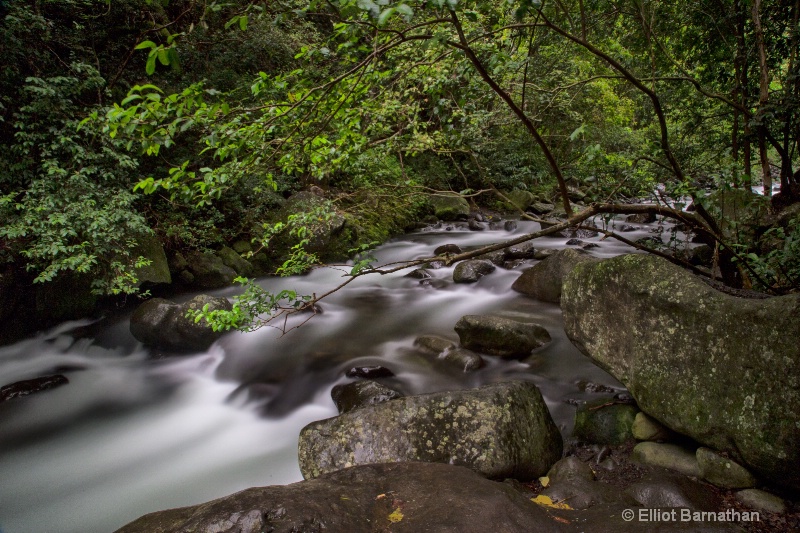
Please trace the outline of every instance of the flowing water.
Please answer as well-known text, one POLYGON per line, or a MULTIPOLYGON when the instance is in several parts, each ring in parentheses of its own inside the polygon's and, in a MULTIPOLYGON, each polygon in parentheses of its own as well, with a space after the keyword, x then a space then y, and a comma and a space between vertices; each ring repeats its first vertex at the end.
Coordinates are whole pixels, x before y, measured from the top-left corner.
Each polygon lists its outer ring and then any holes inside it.
MULTIPOLYGON (((577 351, 566 338, 559 308, 510 291, 511 284, 534 260, 510 270, 499 269, 474 284, 454 284, 452 267, 430 270, 434 277, 428 284, 403 276, 411 269, 387 276, 370 275, 360 278, 321 302, 322 312, 285 335, 273 327, 246 334, 230 332, 205 353, 163 358, 138 344, 129 333, 127 316, 87 338, 85 322, 68 323, 55 330, 0 349, 0 385, 58 372, 66 375, 71 383, 53 390, 0 404, 0 532, 5 533, 87 533, 112 531, 144 513, 202 502, 252 486, 289 483, 301 480, 296 454, 297 437, 304 424, 337 414, 329 392, 334 385, 350 381, 343 375, 350 367, 381 364, 396 374, 386 383, 408 394, 472 387, 508 379, 527 379, 539 385, 556 422, 568 436, 575 408, 564 400, 593 398, 591 393, 581 391, 578 382, 586 381, 618 389, 622 386, 577 351), (554 341, 520 362, 487 357, 486 368, 467 374, 438 366, 412 349, 415 337, 431 333, 457 341, 453 327, 462 315, 487 313, 538 323, 547 328, 554 341)), ((391 241, 377 249, 378 264, 429 256, 438 245, 454 242, 463 248, 504 241, 539 229, 537 223, 521 222, 515 231, 469 231, 456 225, 444 225, 391 241)), ((344 281, 343 271, 327 267, 301 277, 260 280, 265 287, 320 294, 344 281)), ((616 241, 593 238, 600 245, 591 252, 601 258, 632 251, 616 241)), ((566 239, 539 238, 536 248, 564 248, 566 239)), ((648 227, 625 235, 633 239, 647 235, 648 227)), ((287 325, 298 325, 309 317, 301 315, 287 325)), ((211 293, 232 296, 234 288, 211 293)))

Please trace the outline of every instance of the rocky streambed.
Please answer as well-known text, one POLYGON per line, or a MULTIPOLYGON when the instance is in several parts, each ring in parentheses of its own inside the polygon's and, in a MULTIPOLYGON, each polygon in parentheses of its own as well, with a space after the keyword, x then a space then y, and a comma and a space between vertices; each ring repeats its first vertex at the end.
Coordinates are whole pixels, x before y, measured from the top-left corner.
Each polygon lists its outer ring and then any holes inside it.
MULTIPOLYGON (((295 336, 271 332, 223 337, 205 353, 180 359, 152 359, 170 346, 148 349, 134 367, 161 371, 157 387, 149 389, 151 403, 186 393, 181 371, 202 369, 224 388, 225 407, 262 415, 272 429, 261 431, 261 447, 281 434, 283 463, 294 461, 300 431, 299 468, 307 482, 248 490, 208 503, 147 515, 120 531, 485 531, 488 523, 504 531, 652 531, 655 523, 664 530, 733 531, 794 525, 795 414, 797 383, 791 371, 775 372, 771 341, 734 341, 767 361, 769 389, 751 358, 739 369, 723 357, 729 347, 708 342, 707 317, 681 312, 671 279, 658 263, 649 266, 667 292, 663 306, 636 303, 638 298, 655 302, 653 289, 636 285, 641 258, 619 259, 613 275, 598 260, 619 255, 626 248, 583 234, 579 243, 566 244, 572 236, 537 241, 534 247, 479 259, 470 265, 405 272, 379 284, 365 280, 330 302, 295 336), (636 387, 658 390, 704 421, 694 433, 651 405, 646 416, 635 402, 649 395, 636 387), (712 356, 712 378, 689 367, 696 347, 645 345, 655 359, 648 362, 637 338, 663 326, 666 341, 697 338, 697 365, 712 356), (735 381, 741 389, 782 390, 788 415, 769 410, 765 399, 731 391, 735 381), (653 520, 640 512, 659 508, 689 510, 705 520, 653 520), (603 351, 590 343, 602 334, 581 329, 582 323, 604 332, 629 332, 633 335, 603 351), (772 434, 761 463, 740 444, 759 432, 772 434), (682 364, 659 372, 662 381, 638 381, 651 365, 669 365, 675 352, 682 364), (598 369, 574 348, 566 334, 630 389, 598 369), (591 256, 571 251, 547 255, 566 246, 591 248, 591 256), (621 309, 603 310, 605 298, 620 300, 621 309), (596 275, 596 268, 609 277, 601 283, 580 281, 596 275), (709 392, 709 384, 727 374, 736 375, 709 392), (557 303, 568 310, 566 333, 557 303), (743 425, 731 427, 730 420, 737 415, 743 425), (694 437, 680 437, 665 425, 694 437), (673 315, 689 319, 670 322, 673 315), (274 432, 282 426, 290 435, 274 432)), ((383 261, 426 255, 442 244, 465 247, 503 240, 532 228, 472 220, 470 224, 447 223, 383 247, 383 261)), ((701 310, 718 310, 715 299, 687 281, 686 295, 702 296, 701 310)), ((296 281, 301 288, 318 288, 337 281, 317 273, 296 281)), ((792 302, 780 302, 787 320, 779 328, 797 328, 792 302)), ((36 430, 10 415, 19 433, 35 443, 36 430)), ((798 363, 790 343, 781 346, 784 369, 798 363)), ((280 461, 247 461, 247 469, 274 470, 280 461)), ((768 314, 750 307, 727 324, 768 314)), ((68 386, 30 399, 45 407, 44 398, 75 386, 76 373, 68 386)), ((214 439, 221 431, 210 424, 200 439, 214 439)), ((240 431, 234 449, 254 434, 240 431)), ((654 228, 642 223, 635 229, 645 237, 654 228)), ((21 445, 16 456, 32 456, 32 450, 21 445)), ((213 474, 199 464, 198 480, 213 474)), ((27 516, 19 511, 8 533, 27 516)), ((60 531, 78 530, 74 519, 60 531)), ((118 450, 124 458, 130 447, 122 442, 118 450)), ((146 403, 137 395, 128 408, 146 403)), ((181 482, 174 490, 192 492, 181 482)), ((12 470, 0 460, 0 472, 12 470)), ((177 506, 164 501, 157 508, 177 506)))

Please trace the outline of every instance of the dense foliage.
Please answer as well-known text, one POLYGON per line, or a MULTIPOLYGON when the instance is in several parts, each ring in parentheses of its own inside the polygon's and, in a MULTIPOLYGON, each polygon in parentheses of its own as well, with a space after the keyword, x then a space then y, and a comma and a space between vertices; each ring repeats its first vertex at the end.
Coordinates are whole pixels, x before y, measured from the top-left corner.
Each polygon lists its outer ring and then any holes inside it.
MULTIPOLYGON (((363 230, 355 240, 373 241, 387 236, 370 228, 382 198, 393 198, 395 210, 417 209, 414 191, 450 190, 472 195, 487 206, 500 205, 493 191, 527 190, 572 212, 570 193, 577 187, 592 201, 615 201, 650 195, 660 183, 669 198, 694 196, 707 230, 725 243, 702 199, 709 188, 780 184, 780 208, 800 197, 795 171, 800 147, 799 4, 798 0, 739 0, 728 2, 604 1, 354 0, 273 2, 42 0, 7 4, 0 33, 2 54, 0 136, 7 148, 0 157, 0 260, 24 266, 41 282, 67 271, 92 272, 99 293, 134 292, 135 239, 152 231, 172 249, 213 247, 243 237, 266 241, 285 229, 273 216, 283 197, 314 184, 328 191, 327 212, 356 217, 363 230)), ((796 223, 770 235, 775 246, 764 250, 746 243, 727 243, 738 261, 749 261, 764 285, 775 288, 797 284, 796 223)))

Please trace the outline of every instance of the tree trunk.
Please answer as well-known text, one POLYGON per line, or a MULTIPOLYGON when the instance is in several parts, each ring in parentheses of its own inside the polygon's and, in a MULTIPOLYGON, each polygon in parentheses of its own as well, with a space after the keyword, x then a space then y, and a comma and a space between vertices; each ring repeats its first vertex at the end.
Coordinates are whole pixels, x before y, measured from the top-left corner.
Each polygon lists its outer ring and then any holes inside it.
POLYGON ((759 104, 757 116, 757 134, 760 160, 762 168, 762 177, 764 192, 764 196, 771 196, 772 184, 771 174, 767 150, 766 137, 765 108, 769 101, 769 73, 766 60, 766 53, 764 43, 763 31, 760 19, 760 12, 761 0, 754 0, 752 7, 752 20, 754 25, 756 44, 758 55, 760 71, 760 85, 759 104))

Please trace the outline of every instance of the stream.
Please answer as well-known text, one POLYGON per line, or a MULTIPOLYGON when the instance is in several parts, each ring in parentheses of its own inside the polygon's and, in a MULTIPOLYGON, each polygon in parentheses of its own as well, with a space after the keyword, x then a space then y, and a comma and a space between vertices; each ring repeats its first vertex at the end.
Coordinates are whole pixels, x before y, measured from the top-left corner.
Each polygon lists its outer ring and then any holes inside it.
MULTIPOLYGON (((569 436, 575 408, 565 400, 588 400, 598 395, 580 390, 580 380, 621 390, 621 385, 581 354, 566 338, 559 306, 536 301, 510 290, 510 286, 533 259, 511 270, 499 269, 473 284, 452 283, 453 267, 430 270, 434 278, 425 284, 405 276, 411 269, 390 275, 363 276, 321 302, 322 312, 286 334, 272 327, 249 333, 229 333, 204 353, 167 357, 151 352, 131 337, 125 316, 86 337, 89 321, 72 322, 9 346, 0 347, 0 385, 55 373, 65 374, 71 383, 56 389, 0 404, 0 533, 75 533, 110 532, 145 513, 203 502, 250 487, 301 481, 296 452, 299 430, 309 422, 337 415, 329 392, 334 385, 350 381, 344 374, 349 367, 381 364, 396 374, 386 383, 408 395, 468 387, 512 379, 530 380, 538 385, 562 434, 569 436), (458 341, 453 325, 465 314, 490 314, 539 323, 547 329, 554 340, 522 361, 486 357, 487 367, 467 374, 438 366, 412 349, 415 337, 430 333, 458 341)), ((464 248, 504 241, 539 229, 537 222, 519 222, 516 230, 471 231, 449 223, 395 239, 376 249, 377 265, 429 256, 438 245, 452 242, 464 248)), ((299 277, 260 279, 260 284, 275 291, 285 287, 303 294, 320 294, 344 281, 342 269, 324 268, 299 277)), ((599 244, 591 254, 605 258, 633 250, 615 241, 598 237, 582 240, 599 244)), ((533 242, 537 248, 566 248, 566 239, 540 238, 533 242)), ((652 234, 645 224, 624 236, 631 240, 652 234)), ((206 293, 232 297, 237 289, 231 288, 206 293)), ((297 325, 310 317, 294 315, 287 326, 297 325)), ((195 294, 185 294, 175 301, 187 301, 195 294)))

